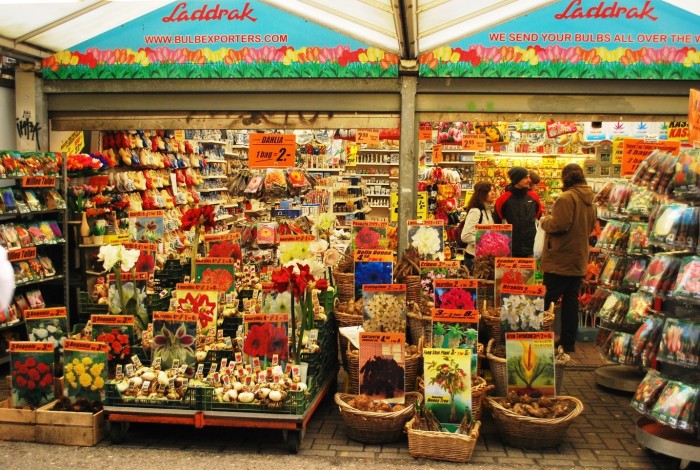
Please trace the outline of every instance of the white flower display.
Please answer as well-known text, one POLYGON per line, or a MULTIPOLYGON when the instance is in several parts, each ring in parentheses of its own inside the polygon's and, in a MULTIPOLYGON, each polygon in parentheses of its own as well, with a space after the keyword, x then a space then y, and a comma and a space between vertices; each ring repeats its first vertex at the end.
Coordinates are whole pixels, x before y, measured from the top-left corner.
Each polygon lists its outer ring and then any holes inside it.
POLYGON ((505 326, 508 331, 540 331, 542 327, 544 305, 544 301, 543 297, 532 297, 524 295, 511 295, 503 297, 500 311, 501 323, 505 326))
POLYGON ((309 251, 314 254, 318 256, 318 255, 322 255, 327 250, 329 245, 327 241, 323 239, 318 239, 314 241, 309 245, 309 251))
POLYGON ((135 249, 127 249, 122 246, 124 245, 105 245, 99 248, 98 261, 103 262, 103 267, 106 271, 110 271, 117 266, 123 271, 130 271, 135 266, 140 254, 139 250, 135 249))
POLYGON ((411 246, 416 248, 420 256, 427 257, 431 257, 441 252, 442 250, 442 242, 439 231, 432 227, 420 226, 411 237, 411 246))
POLYGON ((327 232, 333 228, 336 222, 336 218, 335 214, 329 213, 322 213, 316 216, 314 228, 318 231, 327 232))
POLYGON ((363 302, 364 306, 364 318, 363 327, 365 331, 372 332, 404 332, 406 324, 405 315, 405 295, 399 295, 381 292, 376 293, 365 293, 366 297, 363 302))

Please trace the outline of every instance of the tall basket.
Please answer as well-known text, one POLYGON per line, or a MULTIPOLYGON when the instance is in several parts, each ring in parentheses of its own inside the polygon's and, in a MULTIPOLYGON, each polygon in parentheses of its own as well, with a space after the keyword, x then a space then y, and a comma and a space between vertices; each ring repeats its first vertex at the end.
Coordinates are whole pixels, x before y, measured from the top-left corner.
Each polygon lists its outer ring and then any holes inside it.
POLYGON ((345 303, 351 300, 354 300, 354 273, 339 273, 334 273, 334 278, 335 278, 338 290, 337 297, 340 303, 345 303))
MULTIPOLYGON (((356 315, 348 314, 337 310, 333 313, 336 319, 337 328, 352 326, 360 326, 363 322, 363 315, 356 315)), ((348 364, 347 353, 349 345, 349 340, 338 331, 338 345, 341 356, 342 367, 348 372, 348 364)))
POLYGON ((420 276, 414 275, 405 276, 406 292, 406 301, 419 303, 421 295, 421 281, 420 276))

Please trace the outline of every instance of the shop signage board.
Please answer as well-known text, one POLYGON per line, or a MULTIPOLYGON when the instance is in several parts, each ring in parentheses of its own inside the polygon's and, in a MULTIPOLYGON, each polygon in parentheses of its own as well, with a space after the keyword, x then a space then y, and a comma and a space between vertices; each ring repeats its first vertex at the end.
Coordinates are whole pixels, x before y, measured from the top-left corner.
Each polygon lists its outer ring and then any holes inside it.
POLYGON ((258 0, 242 2, 212 2, 201 0, 192 0, 185 2, 172 2, 162 7, 74 46, 68 51, 62 51, 47 57, 43 64, 43 76, 48 79, 147 79, 167 77, 176 79, 205 78, 391 78, 398 76, 398 56, 357 39, 258 0))
POLYGON ((649 141, 642 139, 625 139, 623 145, 623 151, 621 176, 630 176, 634 174, 640 164, 644 160, 655 150, 674 153, 674 155, 678 155, 680 148, 680 141, 649 141))
POLYGON ((700 75, 700 61, 696 56, 700 37, 697 26, 700 22, 697 8, 689 2, 668 2, 656 0, 563 0, 549 3, 541 8, 518 15, 513 19, 479 31, 449 45, 421 54, 419 76, 527 78, 553 78, 697 80, 700 75))
POLYGON ((294 134, 279 134, 249 134, 249 140, 248 163, 250 168, 291 168, 295 166, 296 138, 294 134))

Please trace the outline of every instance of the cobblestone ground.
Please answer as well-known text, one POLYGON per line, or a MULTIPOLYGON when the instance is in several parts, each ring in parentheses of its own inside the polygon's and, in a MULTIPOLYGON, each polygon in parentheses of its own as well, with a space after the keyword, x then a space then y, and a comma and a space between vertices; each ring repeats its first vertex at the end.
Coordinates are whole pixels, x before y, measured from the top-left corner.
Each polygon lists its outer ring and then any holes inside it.
MULTIPOLYGON (((279 468, 390 468, 417 466, 428 469, 456 468, 462 465, 434 460, 412 458, 408 452, 406 440, 386 445, 366 445, 348 439, 336 406, 330 394, 322 403, 309 423, 298 455, 289 455, 280 431, 266 429, 194 428, 187 426, 148 424, 131 424, 125 443, 114 445, 108 439, 91 448, 83 448, 0 441, 0 468, 17 469, 55 468, 76 465, 82 468, 105 468, 113 465, 117 468, 186 468, 194 465, 203 469, 231 468, 232 464, 239 468, 259 469, 273 465, 279 468)), ((573 468, 628 469, 670 469, 679 467, 677 460, 643 450, 637 443, 634 434, 634 423, 640 415, 628 406, 630 395, 611 391, 595 385, 593 373, 597 357, 586 358, 586 351, 580 351, 565 372, 562 394, 576 396, 583 401, 586 410, 572 423, 558 448, 537 451, 528 451, 506 446, 502 442, 487 410, 483 419, 482 434, 468 466, 475 469, 518 468, 564 469, 573 468)), ((341 385, 344 374, 339 375, 341 385)))

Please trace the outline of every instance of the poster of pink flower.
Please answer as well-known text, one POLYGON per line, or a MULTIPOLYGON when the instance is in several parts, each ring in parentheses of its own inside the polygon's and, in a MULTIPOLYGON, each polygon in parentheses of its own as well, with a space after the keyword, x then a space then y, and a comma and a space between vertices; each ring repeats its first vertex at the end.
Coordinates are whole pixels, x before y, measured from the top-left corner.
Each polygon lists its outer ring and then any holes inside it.
POLYGON ((473 310, 477 308, 477 294, 478 280, 474 279, 439 279, 434 281, 435 291, 435 308, 448 309, 473 310))
POLYGON ((512 244, 512 225, 508 224, 476 224, 475 257, 482 257, 489 256, 498 257, 506 257, 511 256, 512 244))

